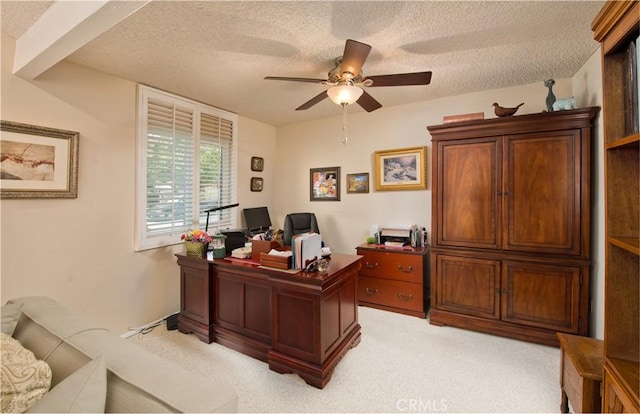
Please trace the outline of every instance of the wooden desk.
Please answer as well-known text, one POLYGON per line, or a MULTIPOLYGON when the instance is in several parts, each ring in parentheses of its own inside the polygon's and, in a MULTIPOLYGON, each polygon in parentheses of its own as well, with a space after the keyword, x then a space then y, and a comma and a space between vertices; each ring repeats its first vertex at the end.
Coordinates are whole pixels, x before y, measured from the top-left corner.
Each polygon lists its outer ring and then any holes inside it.
POLYGON ((603 374, 603 340, 567 334, 557 333, 561 348, 561 369, 560 382, 562 395, 560 409, 562 413, 569 413, 568 401, 576 413, 589 412, 601 412, 601 386, 603 374))
POLYGON ((361 257, 356 255, 332 254, 327 274, 299 272, 295 274, 226 259, 204 259, 176 253, 181 275, 181 309, 177 328, 184 333, 193 333, 206 343, 216 342, 268 363, 270 369, 282 373, 297 373, 310 385, 322 388, 328 383, 334 368, 348 350, 360 342, 360 326, 358 322, 357 283, 361 257))

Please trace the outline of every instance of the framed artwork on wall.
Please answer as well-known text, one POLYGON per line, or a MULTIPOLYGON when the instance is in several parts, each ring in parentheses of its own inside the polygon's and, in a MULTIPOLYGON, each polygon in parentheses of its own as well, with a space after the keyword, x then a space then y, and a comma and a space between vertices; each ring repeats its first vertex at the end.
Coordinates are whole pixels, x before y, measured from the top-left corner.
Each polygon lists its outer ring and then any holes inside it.
POLYGON ((310 201, 340 201, 340 167, 327 167, 323 168, 314 168, 310 169, 310 201))
POLYGON ((369 193, 369 173, 355 173, 346 175, 347 185, 347 193, 369 193))
POLYGON ((251 170, 254 171, 263 171, 264 167, 264 159, 261 157, 255 157, 255 156, 251 158, 251 170))
POLYGON ((1 176, 0 195, 1 199, 35 198, 77 198, 78 178, 78 162, 79 132, 70 131, 5 121, 1 121, 0 148, 1 157, 0 170, 1 176))
POLYGON ((263 189, 263 178, 257 177, 252 177, 251 180, 251 191, 254 192, 261 192, 263 189))
POLYGON ((401 190, 419 190, 426 189, 426 147, 413 147, 400 149, 379 151, 375 151, 375 185, 376 191, 401 190))

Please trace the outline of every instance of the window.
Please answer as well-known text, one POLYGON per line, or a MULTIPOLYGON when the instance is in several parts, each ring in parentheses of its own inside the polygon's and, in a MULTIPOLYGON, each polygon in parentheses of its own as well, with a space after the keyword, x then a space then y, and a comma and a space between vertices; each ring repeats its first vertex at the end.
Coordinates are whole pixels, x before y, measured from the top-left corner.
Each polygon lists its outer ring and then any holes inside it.
MULTIPOLYGON (((181 234, 191 229, 205 229, 206 210, 214 207, 233 204, 235 200, 236 176, 235 172, 237 145, 236 133, 237 115, 144 86, 139 85, 138 90, 137 179, 136 197, 135 246, 137 251, 179 243, 181 234)), ((215 229, 236 227, 236 216, 231 209, 210 213, 209 231, 213 233, 215 229)))

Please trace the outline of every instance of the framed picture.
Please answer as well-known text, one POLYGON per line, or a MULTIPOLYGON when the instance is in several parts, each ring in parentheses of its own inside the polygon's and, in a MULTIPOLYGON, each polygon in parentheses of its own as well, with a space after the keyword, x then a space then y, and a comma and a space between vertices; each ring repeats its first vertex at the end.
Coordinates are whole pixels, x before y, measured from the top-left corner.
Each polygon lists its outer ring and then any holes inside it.
POLYGON ((263 178, 257 177, 252 177, 251 180, 251 191, 254 192, 261 192, 263 189, 263 178))
POLYGON ((401 149, 380 151, 375 151, 375 174, 376 178, 375 187, 377 191, 396 190, 417 190, 426 189, 426 147, 413 147, 401 149))
POLYGON ((263 171, 264 167, 264 159, 261 157, 252 157, 251 160, 251 170, 254 171, 263 171))
POLYGON ((27 198, 77 198, 79 133, 77 132, 24 124, 6 121, 1 121, 0 148, 1 157, 0 166, 0 180, 1 184, 0 197, 4 199, 27 198))
POLYGON ((340 201, 340 167, 328 167, 324 168, 314 168, 310 169, 310 201, 340 201))
POLYGON ((347 193, 369 193, 369 173, 355 173, 346 175, 347 185, 347 193))

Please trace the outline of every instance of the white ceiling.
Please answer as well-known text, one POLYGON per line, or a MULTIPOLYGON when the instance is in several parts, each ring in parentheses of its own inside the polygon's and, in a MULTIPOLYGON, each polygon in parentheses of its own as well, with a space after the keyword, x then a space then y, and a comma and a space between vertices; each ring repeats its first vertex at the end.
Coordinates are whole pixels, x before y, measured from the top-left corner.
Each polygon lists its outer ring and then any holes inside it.
MULTIPOLYGON (((294 110, 328 87, 320 84, 263 80, 265 76, 326 78, 336 58, 342 55, 346 39, 350 38, 371 45, 372 50, 363 68, 366 76, 430 70, 434 73, 430 85, 368 88, 368 92, 386 107, 442 97, 539 82, 542 89, 544 79, 571 77, 598 48, 591 31, 591 22, 603 5, 603 1, 348 1, 152 1, 68 56, 66 60, 133 81, 146 84, 274 125, 340 115, 340 108, 327 99, 305 111, 294 110)), ((53 2, 1 0, 1 29, 18 40, 53 2)), ((350 112, 364 112, 361 107, 354 105, 350 112)))

